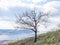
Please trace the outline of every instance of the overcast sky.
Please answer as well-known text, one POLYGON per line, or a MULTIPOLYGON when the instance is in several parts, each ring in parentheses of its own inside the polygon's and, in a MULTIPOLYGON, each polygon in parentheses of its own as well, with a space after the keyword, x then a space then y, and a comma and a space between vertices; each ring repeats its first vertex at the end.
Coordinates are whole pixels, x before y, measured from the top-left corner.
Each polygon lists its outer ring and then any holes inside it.
MULTIPOLYGON (((55 26, 59 23, 60 23, 60 0, 0 0, 0 29, 14 29, 15 24, 16 25, 14 21, 15 21, 15 14, 19 14, 25 10, 26 8, 30 9, 34 9, 32 8, 37 7, 38 9, 42 9, 46 12, 49 12, 54 16, 50 17, 50 20, 52 24, 49 25, 52 25, 48 28, 51 28, 55 26)), ((41 25, 42 29, 44 29, 43 25, 42 27, 41 25)))

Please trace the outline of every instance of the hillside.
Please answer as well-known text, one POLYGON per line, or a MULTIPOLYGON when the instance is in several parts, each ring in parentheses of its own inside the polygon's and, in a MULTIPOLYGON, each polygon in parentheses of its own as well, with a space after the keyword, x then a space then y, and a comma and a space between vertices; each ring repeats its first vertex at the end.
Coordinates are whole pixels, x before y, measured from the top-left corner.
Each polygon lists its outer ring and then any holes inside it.
POLYGON ((9 45, 60 45, 60 30, 56 31, 55 31, 42 34, 38 35, 38 40, 35 44, 34 41, 34 37, 32 37, 22 40, 8 44, 9 45))

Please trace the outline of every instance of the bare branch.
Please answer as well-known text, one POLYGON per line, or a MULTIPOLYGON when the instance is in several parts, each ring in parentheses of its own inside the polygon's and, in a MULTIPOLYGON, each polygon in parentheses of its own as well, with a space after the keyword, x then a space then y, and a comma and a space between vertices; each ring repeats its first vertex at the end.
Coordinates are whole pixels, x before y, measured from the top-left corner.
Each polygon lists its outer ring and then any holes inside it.
POLYGON ((21 27, 17 26, 16 29, 22 29, 27 30, 31 30, 35 32, 36 31, 32 28, 24 27, 25 26, 21 27))
POLYGON ((42 12, 38 12, 38 15, 36 11, 37 10, 31 10, 33 11, 28 12, 30 11, 26 11, 26 12, 22 14, 24 16, 19 16, 17 20, 17 23, 20 24, 25 25, 23 26, 27 25, 29 27, 33 27, 34 29, 29 28, 25 27, 23 27, 21 28, 25 29, 23 28, 28 29, 35 31, 33 30, 37 30, 37 27, 38 23, 42 23, 44 21, 45 22, 46 21, 45 18, 42 18, 49 15, 42 12))

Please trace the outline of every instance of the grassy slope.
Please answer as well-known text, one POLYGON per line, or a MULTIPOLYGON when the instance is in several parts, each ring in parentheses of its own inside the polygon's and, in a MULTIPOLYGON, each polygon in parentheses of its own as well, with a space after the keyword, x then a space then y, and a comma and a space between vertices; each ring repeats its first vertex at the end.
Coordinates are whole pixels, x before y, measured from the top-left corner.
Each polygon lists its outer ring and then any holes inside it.
POLYGON ((57 31, 51 32, 50 32, 42 34, 38 36, 38 40, 35 44, 34 41, 34 37, 33 37, 23 40, 12 43, 8 44, 11 45, 60 45, 60 30, 57 31))

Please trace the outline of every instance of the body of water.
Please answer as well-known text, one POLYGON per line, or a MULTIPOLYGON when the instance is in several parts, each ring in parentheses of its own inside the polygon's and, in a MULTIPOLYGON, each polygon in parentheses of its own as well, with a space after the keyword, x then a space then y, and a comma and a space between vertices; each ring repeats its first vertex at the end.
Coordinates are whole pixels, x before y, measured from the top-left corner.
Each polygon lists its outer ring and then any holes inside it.
POLYGON ((0 40, 18 40, 26 38, 34 35, 34 32, 30 30, 18 30, 6 29, 0 29, 0 40))

